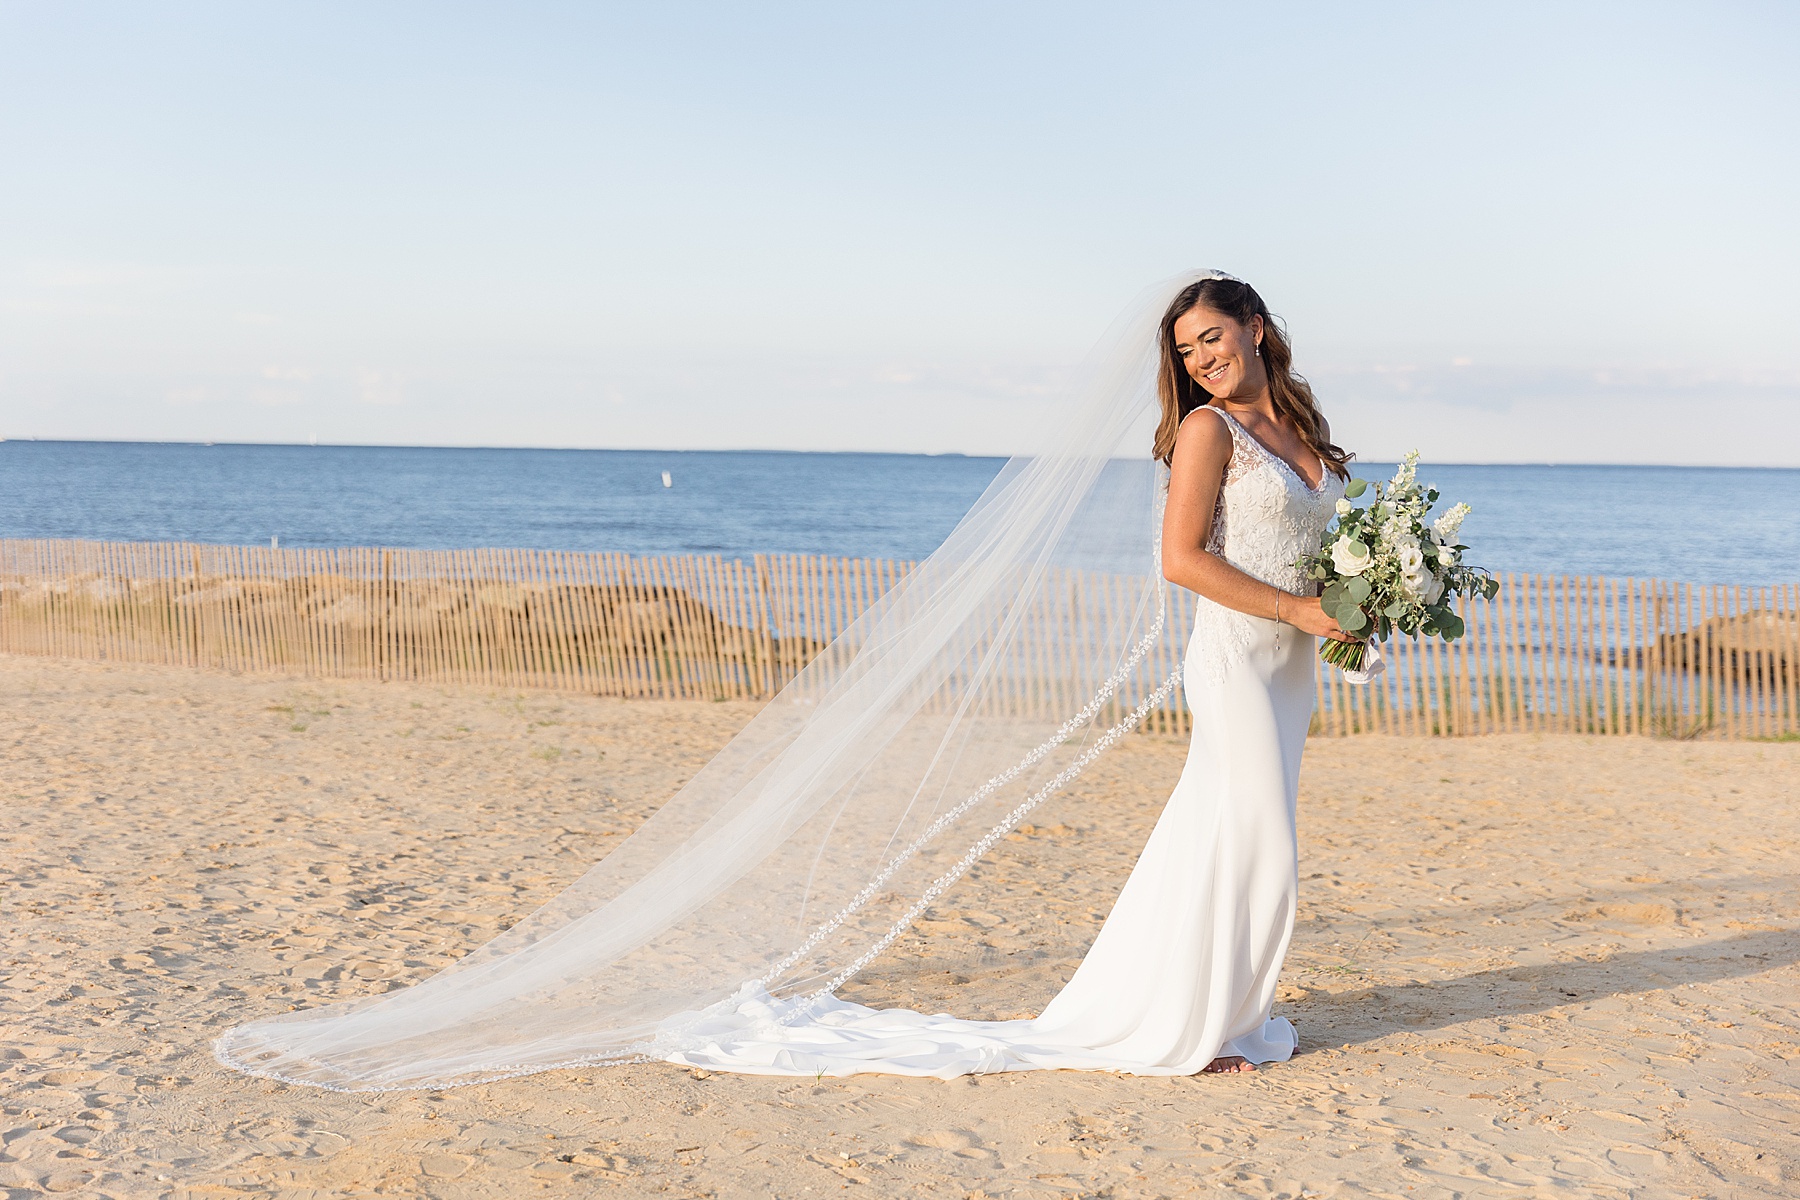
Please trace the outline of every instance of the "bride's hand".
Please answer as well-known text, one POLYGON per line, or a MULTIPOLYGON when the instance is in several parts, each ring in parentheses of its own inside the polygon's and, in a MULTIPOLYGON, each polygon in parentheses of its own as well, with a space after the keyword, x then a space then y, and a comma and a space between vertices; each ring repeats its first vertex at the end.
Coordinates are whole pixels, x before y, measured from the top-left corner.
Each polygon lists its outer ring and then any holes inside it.
POLYGON ((1283 621, 1313 635, 1339 641, 1350 642, 1363 640, 1343 631, 1332 617, 1324 611, 1320 599, 1313 597, 1283 597, 1281 604, 1281 616, 1283 621))

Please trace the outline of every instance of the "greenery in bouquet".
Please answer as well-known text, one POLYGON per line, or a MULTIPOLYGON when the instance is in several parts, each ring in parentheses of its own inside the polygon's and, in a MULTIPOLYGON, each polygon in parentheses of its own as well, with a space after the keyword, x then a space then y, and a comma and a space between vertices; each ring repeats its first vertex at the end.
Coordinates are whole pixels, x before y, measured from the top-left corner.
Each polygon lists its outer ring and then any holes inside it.
POLYGON ((1440 496, 1437 489, 1417 483, 1418 452, 1409 452, 1392 479, 1384 484, 1352 479, 1331 526, 1322 534, 1320 552, 1302 557, 1298 564, 1308 577, 1322 584, 1321 601, 1324 609, 1345 632, 1364 640, 1353 642, 1323 641, 1319 657, 1347 671, 1362 670, 1369 642, 1385 641, 1396 630, 1410 636, 1439 636, 1449 642, 1464 635, 1464 623, 1451 604, 1456 595, 1495 596, 1499 584, 1484 570, 1462 564, 1461 555, 1469 548, 1457 542, 1458 532, 1471 507, 1461 502, 1434 519, 1430 515, 1440 496), (1364 508, 1351 504, 1373 487, 1373 498, 1364 508))

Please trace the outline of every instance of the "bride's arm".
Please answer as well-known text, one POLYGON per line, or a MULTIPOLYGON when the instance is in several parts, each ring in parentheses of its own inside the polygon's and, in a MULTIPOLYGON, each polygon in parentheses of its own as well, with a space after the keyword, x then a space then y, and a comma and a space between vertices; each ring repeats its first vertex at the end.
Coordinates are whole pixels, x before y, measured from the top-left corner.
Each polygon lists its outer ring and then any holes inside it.
POLYGON ((1162 530, 1163 573, 1170 581, 1235 610, 1256 616, 1280 620, 1316 635, 1341 640, 1351 640, 1323 610, 1317 598, 1297 596, 1250 576, 1205 549, 1211 533, 1219 493, 1232 450, 1232 436, 1223 422, 1209 415, 1183 422, 1172 454, 1169 493, 1162 530))

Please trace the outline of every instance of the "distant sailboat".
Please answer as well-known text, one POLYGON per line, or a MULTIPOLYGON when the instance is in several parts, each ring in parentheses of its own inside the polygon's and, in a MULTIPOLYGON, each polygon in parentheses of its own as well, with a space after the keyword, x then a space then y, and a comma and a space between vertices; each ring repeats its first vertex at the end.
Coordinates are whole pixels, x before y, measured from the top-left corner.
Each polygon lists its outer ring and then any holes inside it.
POLYGON ((670 471, 663 471, 661 477, 664 488, 672 488, 672 476, 670 471))

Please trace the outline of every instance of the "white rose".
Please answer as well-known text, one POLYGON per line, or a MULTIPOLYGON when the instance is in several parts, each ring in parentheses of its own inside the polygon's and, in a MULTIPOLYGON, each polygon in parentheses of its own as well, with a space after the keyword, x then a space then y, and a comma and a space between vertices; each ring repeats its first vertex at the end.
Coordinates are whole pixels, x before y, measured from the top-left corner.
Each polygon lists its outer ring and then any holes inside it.
POLYGON ((1335 510, 1338 516, 1347 516, 1353 511, 1353 507, 1349 500, 1344 498, 1339 498, 1336 502, 1335 510))
POLYGON ((1442 594, 1444 586, 1430 571, 1422 569, 1404 574, 1400 577, 1400 584, 1407 598, 1431 604, 1442 594))
POLYGON ((1349 576, 1359 575, 1371 565, 1372 557, 1368 546, 1347 537, 1340 537, 1333 544, 1331 550, 1332 564, 1339 574, 1349 576))

